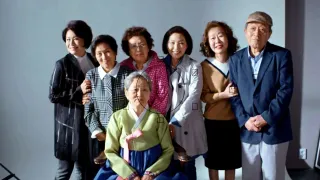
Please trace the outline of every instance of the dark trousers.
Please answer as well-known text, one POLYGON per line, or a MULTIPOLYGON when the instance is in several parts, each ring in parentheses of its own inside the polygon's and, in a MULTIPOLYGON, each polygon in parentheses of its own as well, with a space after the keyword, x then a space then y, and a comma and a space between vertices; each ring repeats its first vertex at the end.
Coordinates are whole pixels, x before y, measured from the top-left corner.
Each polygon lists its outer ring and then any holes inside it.
POLYGON ((56 173, 55 180, 69 180, 72 173, 74 170, 74 175, 75 179, 80 180, 85 180, 85 167, 84 163, 81 163, 77 161, 76 162, 72 161, 62 160, 58 160, 58 168, 56 173))

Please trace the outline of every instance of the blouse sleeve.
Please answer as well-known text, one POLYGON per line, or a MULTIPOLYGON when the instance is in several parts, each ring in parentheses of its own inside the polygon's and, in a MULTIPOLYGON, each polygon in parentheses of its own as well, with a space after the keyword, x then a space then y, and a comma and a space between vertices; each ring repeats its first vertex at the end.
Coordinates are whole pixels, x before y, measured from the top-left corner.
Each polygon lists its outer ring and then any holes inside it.
POLYGON ((121 157, 119 156, 120 140, 121 132, 122 132, 120 123, 115 116, 115 114, 113 114, 110 119, 107 129, 105 145, 105 153, 107 158, 110 162, 110 165, 113 171, 114 171, 120 176, 124 179, 136 173, 134 169, 121 157))
POLYGON ((153 87, 153 91, 157 92, 156 93, 154 100, 152 104, 150 104, 150 106, 158 111, 163 115, 165 116, 166 115, 169 98, 169 85, 167 73, 166 68, 164 65, 158 67, 155 77, 156 77, 156 79, 152 81, 155 81, 155 86, 153 87))
POLYGON ((171 137, 169 131, 169 127, 167 121, 163 116, 159 116, 160 119, 157 121, 159 125, 157 133, 160 141, 160 144, 162 148, 162 154, 157 161, 146 170, 145 174, 159 174, 166 169, 169 165, 171 161, 172 156, 174 151, 174 149, 172 145, 171 137))

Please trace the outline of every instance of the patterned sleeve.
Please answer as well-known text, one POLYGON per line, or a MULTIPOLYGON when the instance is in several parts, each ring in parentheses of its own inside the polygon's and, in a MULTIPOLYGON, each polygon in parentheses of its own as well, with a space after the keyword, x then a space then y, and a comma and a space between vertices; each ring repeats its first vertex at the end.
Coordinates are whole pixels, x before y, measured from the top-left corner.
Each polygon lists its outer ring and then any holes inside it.
POLYGON ((81 86, 78 86, 73 92, 73 89, 67 89, 65 88, 66 84, 65 75, 64 69, 61 61, 57 61, 55 65, 55 67, 51 77, 50 84, 49 94, 49 98, 52 103, 67 103, 70 101, 77 104, 81 105, 82 97, 82 93, 81 86))
MULTIPOLYGON (((90 102, 86 104, 85 105, 85 112, 84 116, 85 122, 89 129, 92 134, 95 130, 99 130, 98 131, 103 129, 101 124, 99 120, 99 115, 95 108, 94 104, 95 98, 92 94, 93 93, 88 93, 88 94, 90 98, 90 102)), ((90 80, 92 85, 94 83, 93 79, 94 75, 94 70, 89 70, 86 75, 86 79, 90 80)))
POLYGON ((169 98, 169 85, 166 67, 163 65, 164 66, 159 66, 157 69, 155 81, 153 89, 156 93, 154 97, 153 105, 152 103, 150 106, 158 111, 163 115, 165 116, 166 114, 169 98))

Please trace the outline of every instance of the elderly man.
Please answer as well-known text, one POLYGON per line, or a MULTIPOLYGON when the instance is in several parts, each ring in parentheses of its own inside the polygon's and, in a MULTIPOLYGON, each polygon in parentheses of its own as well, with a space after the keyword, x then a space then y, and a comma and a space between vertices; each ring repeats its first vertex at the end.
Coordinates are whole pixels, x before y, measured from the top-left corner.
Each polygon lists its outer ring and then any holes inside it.
POLYGON ((249 46, 239 51, 232 56, 230 60, 230 78, 234 86, 238 88, 239 95, 231 98, 232 107, 238 120, 239 125, 241 129, 242 153, 243 180, 257 180, 261 179, 274 180, 285 180, 285 163, 289 140, 292 140, 292 134, 289 109, 289 104, 292 96, 293 88, 293 73, 291 52, 288 50, 270 43, 268 41, 272 33, 272 18, 267 14, 263 12, 254 12, 248 17, 244 31, 248 42, 249 46))

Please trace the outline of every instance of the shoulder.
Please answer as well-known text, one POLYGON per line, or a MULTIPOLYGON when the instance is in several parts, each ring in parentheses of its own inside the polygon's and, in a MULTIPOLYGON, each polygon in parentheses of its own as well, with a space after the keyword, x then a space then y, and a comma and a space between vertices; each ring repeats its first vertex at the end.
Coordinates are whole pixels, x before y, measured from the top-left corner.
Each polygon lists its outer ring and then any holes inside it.
POLYGON ((163 115, 154 109, 152 108, 149 109, 149 115, 148 113, 149 119, 157 120, 159 122, 163 122, 161 123, 167 122, 167 121, 163 115))
POLYGON ((166 65, 163 60, 156 58, 157 59, 153 59, 151 63, 152 63, 152 67, 154 67, 158 66, 162 68, 166 68, 166 65))
POLYGON ((90 78, 94 77, 97 72, 97 68, 92 68, 94 69, 91 69, 86 73, 86 77, 92 79, 90 78))
POLYGON ((133 69, 135 69, 133 64, 133 60, 130 58, 128 58, 126 59, 121 62, 120 61, 120 66, 124 66, 128 68, 129 69, 135 70, 133 69))
POLYGON ((202 63, 190 57, 189 59, 191 64, 195 66, 200 66, 201 64, 202 63))
POLYGON ((246 53, 247 53, 248 47, 244 47, 246 48, 243 48, 240 50, 234 53, 230 58, 231 61, 236 61, 242 58, 243 54, 246 53))
POLYGON ((208 59, 207 58, 205 59, 200 63, 202 65, 200 66, 204 66, 208 65, 208 59))
POLYGON ((126 107, 122 109, 116 111, 112 114, 113 118, 117 119, 121 117, 126 117, 126 114, 128 114, 128 107, 126 107))
POLYGON ((268 43, 266 51, 267 49, 269 52, 278 56, 280 56, 284 55, 288 53, 291 53, 290 50, 289 50, 285 48, 274 44, 268 43))
POLYGON ((125 66, 129 64, 129 63, 133 63, 132 62, 131 58, 126 58, 128 59, 123 59, 125 60, 121 61, 120 65, 125 66))
POLYGON ((158 76, 160 75, 161 77, 164 73, 166 76, 167 72, 167 68, 165 64, 162 60, 158 59, 153 59, 151 63, 150 63, 148 68, 146 70, 149 75, 152 76, 152 74, 158 76))
POLYGON ((118 73, 126 75, 128 75, 132 72, 134 71, 128 67, 124 65, 120 64, 119 72, 118 73))
POLYGON ((63 68, 65 65, 65 63, 69 63, 68 62, 71 58, 71 54, 66 54, 65 56, 59 59, 55 62, 55 68, 63 68))

